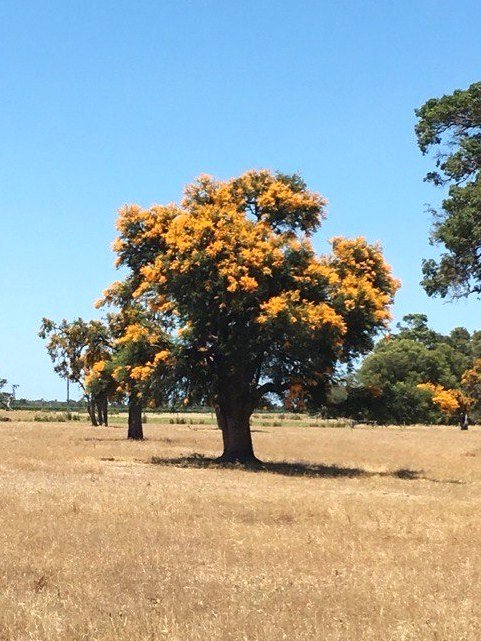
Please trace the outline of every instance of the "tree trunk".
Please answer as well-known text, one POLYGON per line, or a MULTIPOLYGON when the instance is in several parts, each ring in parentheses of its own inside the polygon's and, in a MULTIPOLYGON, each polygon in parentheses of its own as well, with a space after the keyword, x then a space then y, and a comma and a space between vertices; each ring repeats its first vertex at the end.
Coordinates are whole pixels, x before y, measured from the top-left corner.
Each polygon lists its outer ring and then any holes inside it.
POLYGON ((249 464, 260 462, 254 455, 250 424, 250 419, 252 412, 249 408, 249 404, 227 403, 222 402, 215 406, 217 420, 219 428, 222 430, 223 442, 223 452, 222 456, 218 458, 218 462, 227 462, 249 464))
POLYGON ((106 395, 105 395, 103 399, 102 405, 103 421, 105 426, 108 426, 108 399, 106 395))
POLYGON ((460 426, 461 430, 468 430, 469 426, 469 416, 467 412, 463 412, 461 415, 460 422, 460 426))
POLYGON ((101 395, 96 398, 95 404, 97 412, 99 425, 103 425, 108 426, 108 400, 106 395, 101 395))
POLYGON ((141 440, 143 439, 142 410, 142 403, 135 393, 132 393, 129 398, 128 432, 128 439, 141 440))
POLYGON ((102 402, 102 398, 100 397, 96 397, 95 402, 95 407, 97 415, 97 419, 100 426, 104 425, 103 424, 103 417, 102 402))
POLYGON ((94 426, 98 426, 95 409, 95 404, 94 400, 91 396, 87 396, 87 410, 93 427, 94 426))

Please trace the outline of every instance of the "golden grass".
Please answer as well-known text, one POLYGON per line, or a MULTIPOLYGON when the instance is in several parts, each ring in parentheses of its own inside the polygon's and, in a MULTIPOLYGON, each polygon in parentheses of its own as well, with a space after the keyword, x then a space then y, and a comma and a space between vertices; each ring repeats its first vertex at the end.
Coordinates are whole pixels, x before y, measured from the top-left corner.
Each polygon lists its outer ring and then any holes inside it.
POLYGON ((478 641, 481 637, 481 562, 481 429, 461 432, 453 428, 389 428, 323 429, 304 427, 270 427, 254 433, 257 455, 276 464, 263 471, 215 468, 194 459, 193 465, 161 463, 198 453, 219 454, 220 433, 209 426, 145 425, 146 442, 126 442, 124 428, 92 428, 82 424, 0 423, 0 641, 244 641, 365 641, 478 641), (286 459, 299 465, 282 465, 286 459))

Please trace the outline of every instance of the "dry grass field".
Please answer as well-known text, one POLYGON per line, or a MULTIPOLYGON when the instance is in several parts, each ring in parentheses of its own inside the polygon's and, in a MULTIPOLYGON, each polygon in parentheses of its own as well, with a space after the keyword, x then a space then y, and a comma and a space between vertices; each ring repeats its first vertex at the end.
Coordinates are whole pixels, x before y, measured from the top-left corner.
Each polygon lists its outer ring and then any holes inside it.
POLYGON ((219 454, 220 434, 211 425, 145 425, 146 442, 126 442, 124 426, 96 429, 80 423, 13 422, 0 424, 0 641, 276 641, 284 639, 291 641, 478 641, 481 637, 481 430, 430 427, 331 429, 289 425, 257 428, 254 435, 257 454, 270 464, 262 471, 216 468, 193 453, 219 454))

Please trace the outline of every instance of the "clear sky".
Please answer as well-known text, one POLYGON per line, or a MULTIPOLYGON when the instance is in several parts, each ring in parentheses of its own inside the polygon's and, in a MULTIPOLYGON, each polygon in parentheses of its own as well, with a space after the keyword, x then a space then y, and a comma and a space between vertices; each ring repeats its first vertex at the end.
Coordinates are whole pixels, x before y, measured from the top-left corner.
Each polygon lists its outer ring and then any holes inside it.
POLYGON ((179 199, 183 185, 204 171, 226 179, 252 167, 301 172, 310 187, 329 198, 329 217, 315 241, 323 252, 328 237, 365 235, 370 241, 379 240, 402 285, 394 310, 396 321, 407 312, 426 312, 436 330, 445 331, 462 324, 470 330, 481 327, 478 301, 449 304, 428 298, 419 287, 421 258, 436 254, 427 241, 430 219, 424 204, 438 202, 442 194, 422 178, 433 162, 420 156, 413 133, 414 109, 428 99, 481 80, 481 3, 477 0, 277 0, 148 0, 28 0, 24 2, 1 0, 0 13, 0 375, 20 385, 19 395, 34 398, 64 398, 64 385, 56 376, 37 333, 41 318, 95 317, 92 303, 116 276, 110 247, 117 208, 130 201, 146 206, 179 199))

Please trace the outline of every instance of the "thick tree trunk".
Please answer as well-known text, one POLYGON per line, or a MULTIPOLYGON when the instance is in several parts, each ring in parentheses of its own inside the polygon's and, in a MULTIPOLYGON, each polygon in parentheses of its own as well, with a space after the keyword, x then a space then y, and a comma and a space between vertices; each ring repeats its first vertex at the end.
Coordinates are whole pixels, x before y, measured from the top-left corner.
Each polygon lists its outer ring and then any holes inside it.
POLYGON ((259 462, 254 453, 250 425, 250 419, 252 412, 247 404, 243 405, 236 403, 221 403, 215 406, 217 420, 219 427, 222 431, 223 441, 223 454, 217 461, 224 462, 241 463, 246 464, 259 462))
POLYGON ((142 403, 135 393, 132 393, 129 399, 128 431, 128 439, 141 440, 143 439, 142 410, 142 403))

